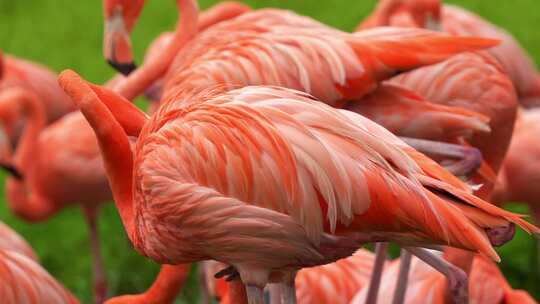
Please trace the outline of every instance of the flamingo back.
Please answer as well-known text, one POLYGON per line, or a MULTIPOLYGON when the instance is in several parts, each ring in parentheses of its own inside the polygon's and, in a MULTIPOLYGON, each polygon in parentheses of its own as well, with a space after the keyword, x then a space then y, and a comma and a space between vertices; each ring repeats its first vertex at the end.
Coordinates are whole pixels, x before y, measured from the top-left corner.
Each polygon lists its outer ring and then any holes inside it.
POLYGON ((30 258, 16 251, 0 249, 0 283, 0 294, 2 297, 2 302, 8 304, 31 303, 60 303, 65 304, 78 303, 75 297, 61 285, 36 262, 30 258))
POLYGON ((0 221, 0 250, 9 250, 18 252, 24 255, 33 260, 37 261, 37 255, 26 241, 8 226, 0 221))

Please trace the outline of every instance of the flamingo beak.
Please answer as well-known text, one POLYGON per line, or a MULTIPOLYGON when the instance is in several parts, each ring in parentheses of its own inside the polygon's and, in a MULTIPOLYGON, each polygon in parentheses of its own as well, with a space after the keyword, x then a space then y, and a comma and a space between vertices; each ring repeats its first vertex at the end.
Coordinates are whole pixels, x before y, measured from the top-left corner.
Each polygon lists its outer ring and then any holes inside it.
POLYGON ((442 25, 441 24, 438 20, 434 18, 432 14, 428 13, 425 21, 424 28, 434 31, 443 31, 442 25))
POLYGON ((4 170, 13 177, 18 180, 23 180, 23 174, 13 165, 9 161, 11 153, 11 145, 8 137, 3 128, 0 125, 0 169, 4 170))
POLYGON ((107 62, 116 70, 126 76, 136 69, 136 64, 135 66, 129 30, 128 32, 121 10, 115 10, 112 15, 105 22, 105 27, 103 51, 107 62))

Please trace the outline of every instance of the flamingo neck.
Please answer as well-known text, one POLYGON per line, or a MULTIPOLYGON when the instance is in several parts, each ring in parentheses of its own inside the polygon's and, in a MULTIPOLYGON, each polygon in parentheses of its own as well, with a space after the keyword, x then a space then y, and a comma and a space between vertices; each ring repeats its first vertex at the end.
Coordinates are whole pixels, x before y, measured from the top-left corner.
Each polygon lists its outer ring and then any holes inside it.
POLYGON ((22 173, 22 180, 11 176, 7 181, 7 194, 10 207, 18 216, 30 221, 38 221, 49 217, 57 208, 46 200, 40 197, 37 193, 33 193, 32 185, 34 178, 34 165, 40 152, 39 139, 39 135, 45 127, 46 121, 45 109, 42 103, 34 93, 20 89, 14 88, 7 92, 2 96, 8 98, 8 102, 6 106, 18 109, 26 120, 25 128, 22 135, 13 157, 12 162, 15 168, 22 173))
POLYGON ((391 0, 382 0, 384 1, 380 1, 375 10, 376 22, 376 26, 388 26, 390 22, 390 19, 395 12, 399 9, 401 5, 401 1, 391 0))
POLYGON ((132 188, 133 184, 133 155, 128 138, 125 131, 99 96, 103 98, 112 98, 112 95, 105 95, 97 92, 84 80, 78 75, 72 71, 66 69, 59 77, 59 83, 63 89, 77 105, 89 123, 97 137, 107 175, 113 194, 114 201, 119 213, 125 229, 128 235, 135 247, 139 244, 138 237, 135 225, 136 218, 134 208, 132 188))
POLYGON ((165 74, 165 73, 182 47, 197 34, 199 9, 196 0, 177 0, 178 7, 181 13, 181 17, 180 21, 177 25, 174 35, 171 41, 159 56, 155 56, 155 59, 147 61, 138 69, 133 72, 123 81, 115 87, 115 91, 127 99, 130 100, 143 93, 145 89, 165 74))
POLYGON ((191 265, 189 264, 172 265, 162 264, 161 268, 158 276, 152 285, 143 295, 149 302, 164 303, 172 303, 180 292, 188 277, 190 272, 191 265))

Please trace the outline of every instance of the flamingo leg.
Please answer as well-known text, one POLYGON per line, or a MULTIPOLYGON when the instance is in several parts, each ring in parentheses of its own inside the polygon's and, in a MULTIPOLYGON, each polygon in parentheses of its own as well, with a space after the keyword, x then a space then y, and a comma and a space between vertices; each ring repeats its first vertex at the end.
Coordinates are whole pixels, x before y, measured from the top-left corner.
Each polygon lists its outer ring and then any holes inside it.
POLYGON ((272 304, 281 304, 282 302, 282 288, 281 284, 277 283, 272 283, 268 285, 269 293, 269 303, 272 304))
POLYGON ((98 226, 97 227, 98 206, 84 206, 83 208, 89 231, 90 248, 93 260, 93 274, 94 296, 94 303, 103 303, 107 295, 107 286, 100 246, 98 226))
POLYGON ((234 303, 243 304, 248 303, 248 302, 245 285, 240 281, 242 280, 233 280, 228 283, 229 285, 229 302, 226 303, 234 303))
POLYGON ((372 304, 377 303, 377 300, 380 283, 385 262, 387 255, 388 243, 376 243, 375 252, 376 252, 376 256, 374 264, 373 270, 370 281, 366 303, 367 304, 372 304))
POLYGON ((448 286, 450 293, 450 295, 455 303, 468 303, 468 278, 466 273, 460 268, 455 266, 444 259, 436 255, 425 249, 416 247, 406 247, 405 249, 444 275, 445 275, 448 281, 448 286))
POLYGON ((248 304, 264 304, 264 294, 263 289, 257 286, 253 285, 246 285, 246 292, 248 300, 248 304))
POLYGON ((399 137, 409 145, 421 152, 430 155, 442 157, 459 159, 460 160, 445 166, 447 170, 457 176, 467 176, 479 169, 483 161, 482 153, 477 149, 473 147, 469 147, 460 145, 428 140, 404 137, 399 137))
POLYGON ((408 278, 411 261, 411 254, 406 250, 401 250, 400 261, 400 268, 392 303, 395 304, 400 304, 404 303, 405 297, 406 292, 408 284, 408 278))
POLYGON ((208 288, 206 274, 206 266, 205 262, 199 264, 198 273, 199 282, 200 290, 201 302, 204 304, 209 304, 211 303, 211 299, 210 292, 208 288))
POLYGON ((297 302, 295 284, 295 279, 296 275, 295 273, 291 275, 291 277, 284 283, 283 283, 281 288, 282 290, 281 297, 282 303, 287 304, 296 304, 297 302))

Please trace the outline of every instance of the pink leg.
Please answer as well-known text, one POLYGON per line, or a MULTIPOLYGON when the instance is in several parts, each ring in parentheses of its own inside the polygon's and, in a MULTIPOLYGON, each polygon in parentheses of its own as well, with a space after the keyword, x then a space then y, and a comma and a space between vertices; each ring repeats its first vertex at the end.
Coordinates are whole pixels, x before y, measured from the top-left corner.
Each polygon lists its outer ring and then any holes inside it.
POLYGON ((464 271, 438 256, 425 249, 416 247, 406 247, 405 249, 441 273, 446 276, 451 297, 455 303, 468 303, 468 280, 467 275, 464 271))
POLYGON ((400 304, 404 303, 406 291, 408 286, 408 278, 411 261, 411 254, 406 250, 402 249, 400 259, 400 268, 393 299, 393 304, 400 304))
POLYGON ((272 304, 281 304, 282 302, 282 284, 278 283, 270 283, 272 284, 268 284, 268 287, 270 299, 269 303, 272 304))
POLYGON ((445 166, 450 172, 458 176, 468 176, 479 168, 483 161, 482 153, 477 148, 442 142, 404 137, 399 137, 412 147, 419 151, 428 155, 450 158, 459 159, 459 161, 453 163, 445 166))
POLYGON ((202 304, 207 304, 211 303, 211 296, 207 285, 206 268, 206 262, 201 262, 203 263, 199 263, 198 273, 200 290, 201 300, 202 304))
POLYGON ((106 278, 104 271, 101 253, 98 228, 97 224, 98 208, 97 206, 84 206, 83 208, 87 222, 89 230, 90 245, 93 261, 94 301, 96 303, 103 303, 106 298, 107 293, 107 289, 106 278))
POLYGON ((286 280, 282 285, 281 289, 282 291, 281 295, 282 303, 291 304, 296 304, 297 302, 295 285, 295 281, 296 273, 294 273, 288 278, 286 280))
POLYGON ((377 303, 377 300, 380 283, 384 266, 387 256, 388 243, 376 243, 376 249, 375 247, 376 257, 375 262, 371 278, 366 301, 366 304, 372 304, 377 303))

